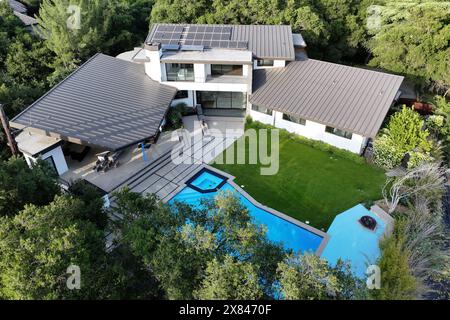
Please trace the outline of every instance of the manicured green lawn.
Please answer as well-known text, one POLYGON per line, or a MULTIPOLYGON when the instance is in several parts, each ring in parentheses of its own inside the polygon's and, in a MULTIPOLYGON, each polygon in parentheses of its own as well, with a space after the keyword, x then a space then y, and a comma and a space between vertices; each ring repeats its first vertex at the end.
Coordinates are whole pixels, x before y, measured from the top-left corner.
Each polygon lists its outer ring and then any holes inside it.
MULTIPOLYGON (((280 163, 279 172, 272 176, 261 176, 260 171, 260 165, 224 165, 214 164, 215 167, 236 176, 236 184, 244 185, 244 189, 258 201, 265 205, 289 215, 303 222, 309 221, 312 226, 326 231, 336 215, 350 208, 359 203, 368 203, 381 198, 381 188, 385 181, 384 171, 363 163, 359 163, 326 151, 322 151, 312 147, 286 133, 281 133, 280 138, 280 163)), ((256 125, 248 125, 247 129, 256 125)))

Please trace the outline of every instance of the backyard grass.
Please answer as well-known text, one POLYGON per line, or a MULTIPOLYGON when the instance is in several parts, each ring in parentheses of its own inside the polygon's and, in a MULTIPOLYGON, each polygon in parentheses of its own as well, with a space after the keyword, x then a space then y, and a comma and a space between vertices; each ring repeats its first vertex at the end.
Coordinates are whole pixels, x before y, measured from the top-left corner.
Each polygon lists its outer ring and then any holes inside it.
MULTIPOLYGON (((284 213, 304 222, 309 221, 310 225, 326 231, 336 215, 360 203, 368 204, 381 198, 381 189, 385 181, 385 176, 383 171, 360 161, 355 161, 350 157, 336 153, 325 151, 313 147, 285 131, 281 131, 280 138, 280 164, 278 174, 271 176, 261 176, 260 171, 260 165, 215 164, 212 166, 236 176, 236 183, 243 186, 246 191, 261 203, 284 213)), ((254 123, 246 126, 248 128, 262 128, 260 124, 254 123)))

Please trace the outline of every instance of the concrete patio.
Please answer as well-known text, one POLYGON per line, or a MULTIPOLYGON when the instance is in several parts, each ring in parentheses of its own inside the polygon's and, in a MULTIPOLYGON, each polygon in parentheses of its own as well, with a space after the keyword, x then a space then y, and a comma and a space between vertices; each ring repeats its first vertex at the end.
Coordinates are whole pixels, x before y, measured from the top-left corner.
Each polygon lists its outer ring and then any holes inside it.
MULTIPOLYGON (((222 119, 220 122, 212 120, 206 121, 211 130, 209 135, 203 135, 197 116, 192 116, 183 118, 184 129, 187 131, 182 137, 186 137, 186 133, 189 133, 190 142, 184 139, 170 150, 129 178, 112 191, 117 191, 125 187, 129 187, 131 191, 145 194, 150 193, 154 193, 164 202, 168 200, 182 188, 184 187, 184 183, 204 165, 213 161, 215 157, 236 141, 244 132, 244 121, 242 117, 240 120, 232 119, 222 119), (232 129, 233 134, 226 135, 226 129, 232 129), (188 144, 190 147, 188 153, 186 147, 188 144), (177 157, 176 161, 173 160, 176 155, 177 157)), ((114 202, 114 195, 111 199, 112 206, 114 202)))

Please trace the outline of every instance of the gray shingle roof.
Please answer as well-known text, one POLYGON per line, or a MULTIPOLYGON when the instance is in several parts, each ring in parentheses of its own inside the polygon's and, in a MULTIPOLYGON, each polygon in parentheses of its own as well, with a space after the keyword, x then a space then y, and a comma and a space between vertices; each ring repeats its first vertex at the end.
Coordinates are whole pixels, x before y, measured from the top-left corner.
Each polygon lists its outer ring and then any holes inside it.
POLYGON ((43 131, 49 135, 57 136, 70 141, 102 147, 111 150, 117 150, 139 142, 156 134, 173 98, 176 93, 176 89, 151 80, 145 73, 143 65, 132 63, 101 54, 97 54, 72 74, 11 121, 12 126, 18 128, 28 127, 43 131))
POLYGON ((366 137, 375 137, 396 95, 404 77, 369 70, 325 62, 311 59, 291 62, 284 68, 278 68, 262 70, 255 70, 254 75, 253 92, 250 103, 300 117, 323 124, 362 135, 366 137))
POLYGON ((252 51, 253 55, 257 58, 262 59, 274 59, 287 60, 291 61, 295 60, 295 53, 291 26, 285 25, 208 25, 178 24, 153 24, 152 28, 147 38, 146 43, 152 43, 157 26, 181 26, 185 28, 192 26, 209 27, 213 26, 224 27, 231 27, 231 41, 243 41, 248 42, 248 50, 252 51))

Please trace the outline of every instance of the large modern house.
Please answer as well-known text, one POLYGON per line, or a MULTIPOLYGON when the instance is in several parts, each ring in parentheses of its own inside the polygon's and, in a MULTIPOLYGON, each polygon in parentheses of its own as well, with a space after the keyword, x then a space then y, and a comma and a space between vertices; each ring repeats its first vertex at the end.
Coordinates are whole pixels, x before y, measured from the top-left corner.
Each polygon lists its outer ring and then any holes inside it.
POLYGON ((305 53, 306 44, 300 34, 293 34, 290 25, 220 25, 154 24, 143 47, 118 58, 97 54, 10 122, 11 126, 22 131, 16 138, 20 149, 30 164, 39 157, 51 163, 60 176, 67 181, 82 177, 108 193, 118 187, 105 175, 100 175, 92 170, 102 171, 101 154, 112 156, 113 161, 119 157, 127 157, 128 167, 114 169, 124 180, 144 167, 141 163, 133 160, 140 156, 139 144, 151 145, 157 143, 165 123, 165 118, 170 107, 182 103, 202 112, 202 120, 218 123, 223 119, 234 119, 242 124, 248 114, 254 119, 358 154, 362 153, 369 140, 377 134, 390 107, 399 96, 403 77, 385 73, 309 59, 305 53))

